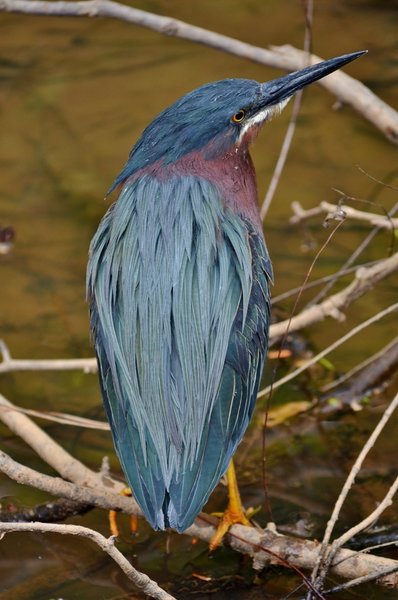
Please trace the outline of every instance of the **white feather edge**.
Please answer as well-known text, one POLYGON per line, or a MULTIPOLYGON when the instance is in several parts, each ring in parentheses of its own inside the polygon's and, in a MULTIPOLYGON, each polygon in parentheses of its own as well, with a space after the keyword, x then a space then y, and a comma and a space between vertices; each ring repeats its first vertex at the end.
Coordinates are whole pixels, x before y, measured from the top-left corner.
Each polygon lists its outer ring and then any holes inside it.
POLYGON ((291 98, 291 96, 274 105, 268 106, 250 118, 246 121, 242 128, 239 136, 238 143, 242 140, 248 131, 255 125, 260 124, 271 119, 276 115, 279 115, 285 107, 291 98))

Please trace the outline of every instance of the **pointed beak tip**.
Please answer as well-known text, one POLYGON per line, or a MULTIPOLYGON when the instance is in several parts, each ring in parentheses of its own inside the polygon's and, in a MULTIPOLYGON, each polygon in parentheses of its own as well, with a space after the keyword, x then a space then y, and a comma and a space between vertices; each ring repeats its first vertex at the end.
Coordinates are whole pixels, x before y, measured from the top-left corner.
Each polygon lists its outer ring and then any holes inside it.
POLYGON ((368 49, 346 54, 313 64, 305 68, 282 77, 262 84, 266 101, 264 104, 272 105, 292 96, 296 92, 306 86, 317 81, 339 69, 356 59, 368 53, 368 49))
POLYGON ((340 58, 342 58, 346 57, 348 62, 355 60, 360 57, 368 53, 368 50, 366 49, 364 50, 358 51, 344 55, 340 58))

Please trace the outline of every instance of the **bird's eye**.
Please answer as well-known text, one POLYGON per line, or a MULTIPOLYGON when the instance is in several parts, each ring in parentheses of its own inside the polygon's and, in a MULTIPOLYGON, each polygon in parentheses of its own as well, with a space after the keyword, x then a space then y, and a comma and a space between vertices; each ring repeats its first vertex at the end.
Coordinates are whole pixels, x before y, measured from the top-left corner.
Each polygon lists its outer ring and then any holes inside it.
POLYGON ((232 120, 234 123, 238 123, 242 122, 245 117, 246 113, 244 109, 242 109, 240 110, 232 116, 232 120))

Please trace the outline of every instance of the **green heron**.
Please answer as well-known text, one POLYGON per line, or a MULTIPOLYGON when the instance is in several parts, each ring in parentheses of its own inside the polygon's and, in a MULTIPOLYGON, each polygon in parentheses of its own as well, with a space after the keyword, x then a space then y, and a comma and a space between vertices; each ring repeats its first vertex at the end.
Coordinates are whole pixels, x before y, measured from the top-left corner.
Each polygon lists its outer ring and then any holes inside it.
POLYGON ((153 120, 132 149, 127 162, 111 188, 120 194, 101 222, 91 244, 87 280, 91 325, 98 359, 101 390, 116 449, 127 480, 142 511, 154 529, 173 528, 180 532, 190 526, 226 470, 252 416, 267 349, 272 269, 264 239, 258 207, 255 171, 247 148, 263 124, 282 109, 295 92, 364 54, 358 51, 316 64, 266 83, 242 79, 228 79, 204 85, 182 97, 153 120))

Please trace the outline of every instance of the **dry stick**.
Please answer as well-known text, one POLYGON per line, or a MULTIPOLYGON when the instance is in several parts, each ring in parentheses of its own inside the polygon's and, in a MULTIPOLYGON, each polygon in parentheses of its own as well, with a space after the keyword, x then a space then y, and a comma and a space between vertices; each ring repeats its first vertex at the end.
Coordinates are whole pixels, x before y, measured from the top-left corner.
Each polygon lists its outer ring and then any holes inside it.
POLYGON ((397 476, 384 498, 378 505, 376 509, 369 515, 359 523, 351 528, 333 542, 332 546, 330 549, 331 561, 333 556, 337 549, 342 546, 353 537, 373 524, 386 509, 386 508, 392 504, 392 500, 398 489, 398 476, 397 476))
MULTIPOLYGON (((296 128, 297 120, 301 106, 303 97, 304 89, 302 89, 296 95, 290 119, 277 162, 275 166, 273 174, 260 210, 260 215, 263 222, 270 206, 281 177, 282 172, 286 163, 287 157, 296 128)), ((305 22, 304 51, 307 55, 307 60, 303 67, 308 65, 308 56, 310 52, 312 39, 313 0, 307 0, 305 8, 305 22)))
POLYGON ((347 218, 353 219, 370 223, 371 225, 387 229, 398 229, 398 218, 393 218, 366 211, 359 210, 345 204, 336 205, 326 201, 321 201, 319 206, 309 209, 304 209, 299 202, 295 201, 291 205, 294 215, 288 220, 292 224, 296 224, 324 213, 328 214, 334 212, 338 209, 343 211, 347 218))
POLYGON ((308 220, 323 214, 323 211, 319 205, 308 209, 303 208, 302 204, 298 201, 294 201, 291 203, 291 207, 293 214, 289 219, 289 223, 292 225, 300 224, 303 220, 308 220))
POLYGON ((325 393, 341 385, 345 382, 352 378, 358 373, 364 370, 366 367, 378 362, 392 350, 397 346, 398 342, 398 335, 380 350, 351 369, 329 383, 323 385, 320 389, 321 393, 325 393))
MULTIPOLYGON (((28 485, 49 493, 55 496, 61 497, 109 510, 116 510, 121 511, 127 514, 132 514, 138 516, 142 516, 142 512, 135 501, 130 497, 124 496, 109 488, 105 483, 99 484, 94 488, 92 488, 67 481, 61 478, 40 473, 37 471, 15 461, 5 453, 0 450, 0 472, 4 473, 11 479, 22 485, 28 485)), ((74 460, 72 456, 68 456, 71 462, 74 460)), ((34 443, 30 444, 33 448, 34 443)))
POLYGON ((398 252, 390 257, 381 260, 370 267, 359 267, 356 272, 354 280, 345 288, 339 292, 327 298, 320 303, 309 307, 290 319, 272 325, 270 329, 270 339, 274 339, 284 335, 288 322, 290 332, 301 329, 324 319, 325 317, 330 316, 341 320, 342 317, 341 310, 346 308, 352 302, 368 291, 374 285, 379 281, 395 272, 398 268, 398 252))
POLYGON ((281 378, 271 385, 266 387, 258 393, 257 398, 267 395, 270 391, 278 388, 289 381, 290 381, 306 370, 311 366, 316 363, 329 353, 344 343, 349 339, 361 331, 394 311, 398 310, 398 303, 394 303, 394 304, 381 311, 352 329, 346 334, 337 340, 332 344, 306 362, 300 367, 285 376, 281 378))
POLYGON ((323 594, 330 594, 345 590, 362 584, 371 582, 376 580, 386 575, 394 573, 398 571, 398 567, 393 567, 390 569, 388 569, 382 572, 371 573, 367 575, 353 579, 343 584, 335 586, 326 590, 324 590, 323 594))
POLYGON ((260 215, 262 222, 265 219, 281 177, 296 128, 297 120, 301 107, 304 90, 302 89, 296 94, 290 119, 282 145, 277 162, 274 169, 273 174, 260 210, 260 215))
POLYGON ((22 360, 12 358, 8 348, 3 340, 0 340, 0 353, 3 361, 0 364, 0 373, 10 372, 11 371, 31 371, 54 370, 82 370, 86 373, 95 373, 97 370, 97 362, 95 358, 79 359, 56 359, 34 360, 22 360))
MULTIPOLYGON (((306 54, 302 51, 287 45, 280 47, 273 47, 269 50, 251 45, 235 39, 198 27, 193 26, 179 20, 154 14, 107 0, 85 0, 78 2, 72 1, 18 0, 0 0, 0 10, 30 14, 58 16, 70 16, 109 17, 125 21, 154 30, 164 35, 173 36, 211 47, 262 64, 286 70, 299 70, 306 59, 306 54)), ((342 72, 336 72, 323 79, 319 83, 343 102, 350 105, 378 128, 392 142, 398 145, 398 113, 374 94, 364 85, 342 72)), ((311 54, 308 64, 314 64, 321 61, 320 57, 311 54)))
POLYGON ((355 220, 368 222, 372 225, 379 228, 389 229, 389 230, 398 228, 398 218, 393 218, 386 215, 382 215, 366 211, 356 209, 348 205, 342 204, 338 206, 335 205, 326 201, 322 201, 320 204, 321 209, 326 213, 333 212, 338 208, 344 212, 347 218, 350 218, 355 220))
MULTIPOLYGON (((281 559, 282 563, 290 562, 300 569, 312 569, 320 548, 318 542, 306 541, 287 537, 268 530, 261 530, 237 525, 231 529, 225 540, 235 551, 252 556, 255 569, 261 569, 271 562, 279 565, 281 559)), ((66 482, 61 479, 42 474, 16 462, 2 452, 0 458, 0 470, 19 483, 36 487, 53 495, 74 499, 95 506, 108 509, 112 507, 129 514, 141 514, 136 504, 129 498, 123 497, 100 484, 94 489, 66 482)), ((398 562, 369 554, 363 555, 351 550, 341 549, 337 554, 335 563, 332 567, 334 573, 346 579, 351 579, 356 576, 365 576, 372 572, 398 568, 398 562)), ((215 532, 215 519, 202 513, 191 527, 184 532, 187 535, 209 543, 215 532)), ((383 585, 398 587, 398 581, 394 578, 388 577, 379 582, 383 585)))
POLYGON ((156 582, 152 580, 146 575, 135 569, 119 550, 115 547, 113 537, 106 538, 96 531, 86 527, 75 525, 41 523, 39 522, 33 522, 31 523, 0 523, 0 534, 2 539, 6 533, 23 532, 54 533, 65 535, 73 535, 86 538, 92 541, 96 544, 115 561, 128 578, 141 590, 149 596, 158 600, 177 600, 172 596, 162 589, 156 582))
POLYGON ((295 295, 301 290, 306 291, 312 288, 328 282, 333 279, 344 277, 346 275, 350 274, 355 271, 359 268, 366 268, 374 265, 379 262, 379 259, 358 265, 352 266, 337 273, 333 273, 329 275, 324 276, 312 281, 302 285, 290 289, 275 296, 271 298, 272 305, 278 304, 278 303, 295 295))
MULTIPOLYGON (((331 516, 328 522, 319 552, 319 556, 312 574, 312 581, 315 583, 323 583, 328 567, 335 556, 328 547, 330 540, 336 521, 337 522, 342 506, 352 486, 365 458, 379 436, 398 404, 398 393, 385 411, 377 425, 358 456, 348 476, 340 494, 337 500, 331 516)), ((342 539, 346 541, 344 534, 336 542, 342 539)))
POLYGON ((14 405, 11 407, 7 407, 0 405, 0 411, 12 411, 49 421, 87 429, 91 429, 105 431, 110 431, 110 426, 108 422, 91 419, 67 413, 63 413, 54 411, 42 411, 31 409, 27 409, 14 405))
MULTIPOLYGON (((9 429, 24 440, 27 444, 31 446, 44 461, 55 469, 61 476, 70 481, 94 488, 99 485, 105 485, 119 493, 125 486, 120 482, 116 482, 103 473, 95 473, 69 454, 46 433, 25 415, 11 410, 4 410, 0 412, 0 420, 7 425, 9 429)), ((13 405, 4 396, 0 394, 0 407, 13 408, 13 405)))
MULTIPOLYGON (((260 210, 260 216, 263 222, 270 206, 286 162, 291 143, 295 132, 297 119, 300 111, 304 91, 303 89, 298 92, 294 101, 293 110, 276 165, 265 197, 260 210)), ((272 521, 272 509, 269 497, 268 491, 266 467, 266 434, 268 422, 268 417, 272 396, 271 391, 264 406, 262 433, 262 479, 264 498, 264 505, 272 521)), ((312 33, 313 0, 305 0, 305 21, 304 50, 308 55, 311 49, 312 33)), ((279 362, 282 356, 284 339, 282 341, 278 351, 277 358, 279 362)), ((276 376, 276 368, 273 368, 272 381, 276 376)))
MULTIPOLYGON (((301 569, 311 569, 319 550, 319 542, 306 540, 285 536, 268 529, 262 530, 235 524, 231 529, 225 540, 231 548, 253 558, 253 567, 259 570, 270 564, 281 564, 281 560, 289 562, 301 569), (272 555, 266 551, 271 549, 272 555)), ((347 549, 340 549, 337 554, 335 562, 332 566, 333 573, 346 579, 351 579, 357 576, 367 575, 376 571, 398 568, 398 561, 369 554, 364 555, 347 549)), ((200 538, 205 541, 210 541, 213 528, 204 529, 205 525, 199 528, 195 524, 200 520, 197 519, 192 527, 184 533, 200 538)), ((377 581, 381 584, 393 587, 398 587, 398 578, 394 576, 388 576, 377 581)))
MULTIPOLYGON (((328 282, 324 287, 312 300, 309 305, 313 305, 315 304, 325 297, 328 292, 335 284, 339 273, 354 264, 357 259, 368 246, 373 239, 378 234, 381 229, 382 228, 376 225, 359 245, 352 253, 335 275, 335 278, 328 282)), ((396 212, 398 208, 398 203, 396 203, 386 215, 387 220, 391 223, 391 218, 396 212)), ((391 225, 391 237, 392 235, 391 253, 393 249, 394 235, 393 228, 391 225)))

